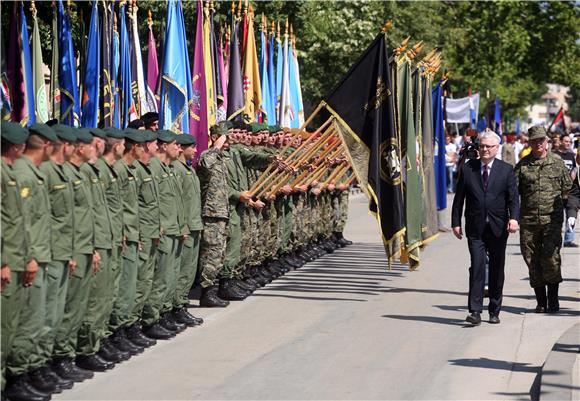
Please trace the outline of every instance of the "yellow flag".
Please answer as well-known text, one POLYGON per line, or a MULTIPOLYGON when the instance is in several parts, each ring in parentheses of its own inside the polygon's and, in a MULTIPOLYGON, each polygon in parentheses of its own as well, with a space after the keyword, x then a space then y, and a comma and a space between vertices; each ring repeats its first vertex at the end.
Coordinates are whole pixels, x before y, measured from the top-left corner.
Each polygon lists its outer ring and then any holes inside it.
POLYGON ((207 101, 208 123, 209 127, 208 128, 216 124, 216 119, 217 107, 214 88, 213 85, 213 69, 211 57, 212 47, 211 49, 209 10, 209 2, 206 2, 204 10, 203 33, 203 44, 204 66, 206 85, 207 101))
POLYGON ((243 76, 244 100, 244 121, 247 123, 256 122, 256 113, 260 110, 260 106, 262 102, 260 77, 259 72, 259 67, 255 42, 253 21, 254 15, 251 7, 248 16, 248 27, 247 42, 244 55, 243 76))

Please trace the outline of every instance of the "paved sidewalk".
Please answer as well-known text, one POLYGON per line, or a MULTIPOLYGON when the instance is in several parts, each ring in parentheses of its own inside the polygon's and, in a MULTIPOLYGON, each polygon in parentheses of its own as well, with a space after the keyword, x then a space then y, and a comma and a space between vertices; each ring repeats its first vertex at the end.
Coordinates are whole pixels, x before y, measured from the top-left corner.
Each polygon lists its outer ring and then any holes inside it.
POLYGON ((442 234, 424 250, 420 269, 412 273, 400 264, 387 268, 375 221, 366 213, 366 200, 359 194, 351 198, 350 216, 345 236, 356 243, 290 273, 262 289, 243 302, 234 302, 226 309, 193 308, 193 313, 207 319, 202 327, 188 330, 171 341, 163 342, 108 372, 95 374, 95 378, 54 397, 59 400, 307 399, 388 399, 461 400, 506 399, 529 400, 531 388, 554 343, 579 320, 580 250, 567 248, 563 252, 565 282, 561 286, 561 312, 556 315, 539 315, 532 313, 535 302, 518 244, 518 235, 511 236, 508 244, 504 304, 499 325, 483 324, 477 328, 465 325, 469 258, 466 241, 457 241, 450 232, 442 234))

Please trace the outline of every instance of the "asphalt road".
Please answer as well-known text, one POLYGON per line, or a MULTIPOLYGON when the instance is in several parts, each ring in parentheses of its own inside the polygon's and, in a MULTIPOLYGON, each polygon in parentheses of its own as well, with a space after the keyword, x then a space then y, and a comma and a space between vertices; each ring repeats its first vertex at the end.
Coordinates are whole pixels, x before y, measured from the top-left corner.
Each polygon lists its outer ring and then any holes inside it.
MULTIPOLYGON (((465 325, 469 258, 466 240, 458 241, 449 233, 443 233, 422 252, 421 268, 411 273, 402 265, 394 265, 388 271, 375 220, 366 212, 366 200, 361 195, 351 197, 349 222, 344 235, 356 243, 283 276, 243 302, 235 302, 225 309, 191 308, 194 315, 205 317, 206 323, 201 327, 187 330, 171 341, 161 343, 126 362, 53 398, 63 400, 292 399, 319 400, 342 399, 420 399, 439 400, 530 399, 530 390, 553 344, 579 317, 580 250, 567 248, 563 253, 565 282, 561 286, 561 312, 556 315, 537 315, 533 313, 535 303, 519 248, 517 234, 510 237, 507 249, 506 276, 501 324, 473 327, 465 325)), ((557 376, 560 371, 543 373, 557 376)))

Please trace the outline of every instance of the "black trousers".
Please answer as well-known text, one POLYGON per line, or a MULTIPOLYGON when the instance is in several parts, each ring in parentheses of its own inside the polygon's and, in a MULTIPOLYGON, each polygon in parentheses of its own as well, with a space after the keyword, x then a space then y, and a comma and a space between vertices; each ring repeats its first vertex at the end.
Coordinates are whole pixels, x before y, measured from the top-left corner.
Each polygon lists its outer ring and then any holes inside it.
POLYGON ((488 284, 489 290, 489 313, 497 315, 501 309, 505 276, 504 272, 505 262, 505 253, 508 235, 507 231, 499 237, 496 237, 491 230, 487 223, 481 238, 468 237, 468 243, 471 259, 471 267, 469 270, 469 285, 468 308, 470 312, 482 312, 485 282, 486 261, 489 256, 489 280, 488 284))

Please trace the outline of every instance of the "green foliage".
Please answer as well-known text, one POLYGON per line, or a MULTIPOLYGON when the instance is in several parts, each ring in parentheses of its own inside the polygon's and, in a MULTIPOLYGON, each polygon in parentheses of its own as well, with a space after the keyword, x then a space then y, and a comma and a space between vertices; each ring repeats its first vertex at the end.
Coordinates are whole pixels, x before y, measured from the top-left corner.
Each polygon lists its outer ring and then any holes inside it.
MULTIPOLYGON (((445 68, 451 73, 450 85, 456 96, 465 96, 469 87, 482 93, 485 104, 485 91, 490 90, 490 100, 500 95, 503 113, 515 115, 543 93, 548 82, 571 86, 576 94, 580 85, 580 7, 576 1, 470 1, 466 2, 444 1, 289 1, 251 1, 255 11, 256 29, 262 13, 271 21, 280 22, 283 29, 286 18, 292 23, 296 36, 305 104, 315 105, 332 89, 373 39, 387 20, 393 20, 393 27, 388 34, 389 46, 396 47, 406 36, 411 36, 411 45, 422 39, 425 43, 423 54, 435 47, 441 50, 443 58, 442 73, 445 68)), ((161 39, 167 7, 165 1, 141 0, 137 2, 140 35, 142 50, 147 51, 147 14, 150 9, 153 16, 153 29, 159 46, 161 39)), ((51 2, 36 1, 45 64, 50 64, 53 7, 51 2)), ((75 49, 79 49, 81 20, 88 26, 92 2, 71 2, 71 15, 75 49)), ((197 2, 184 0, 183 5, 190 57, 193 57, 197 2)), ((216 2, 215 29, 230 22, 232 2, 216 2)), ((2 1, 2 36, 7 39, 12 3, 2 1)), ((32 25, 29 2, 24 2, 30 29, 32 25)))

